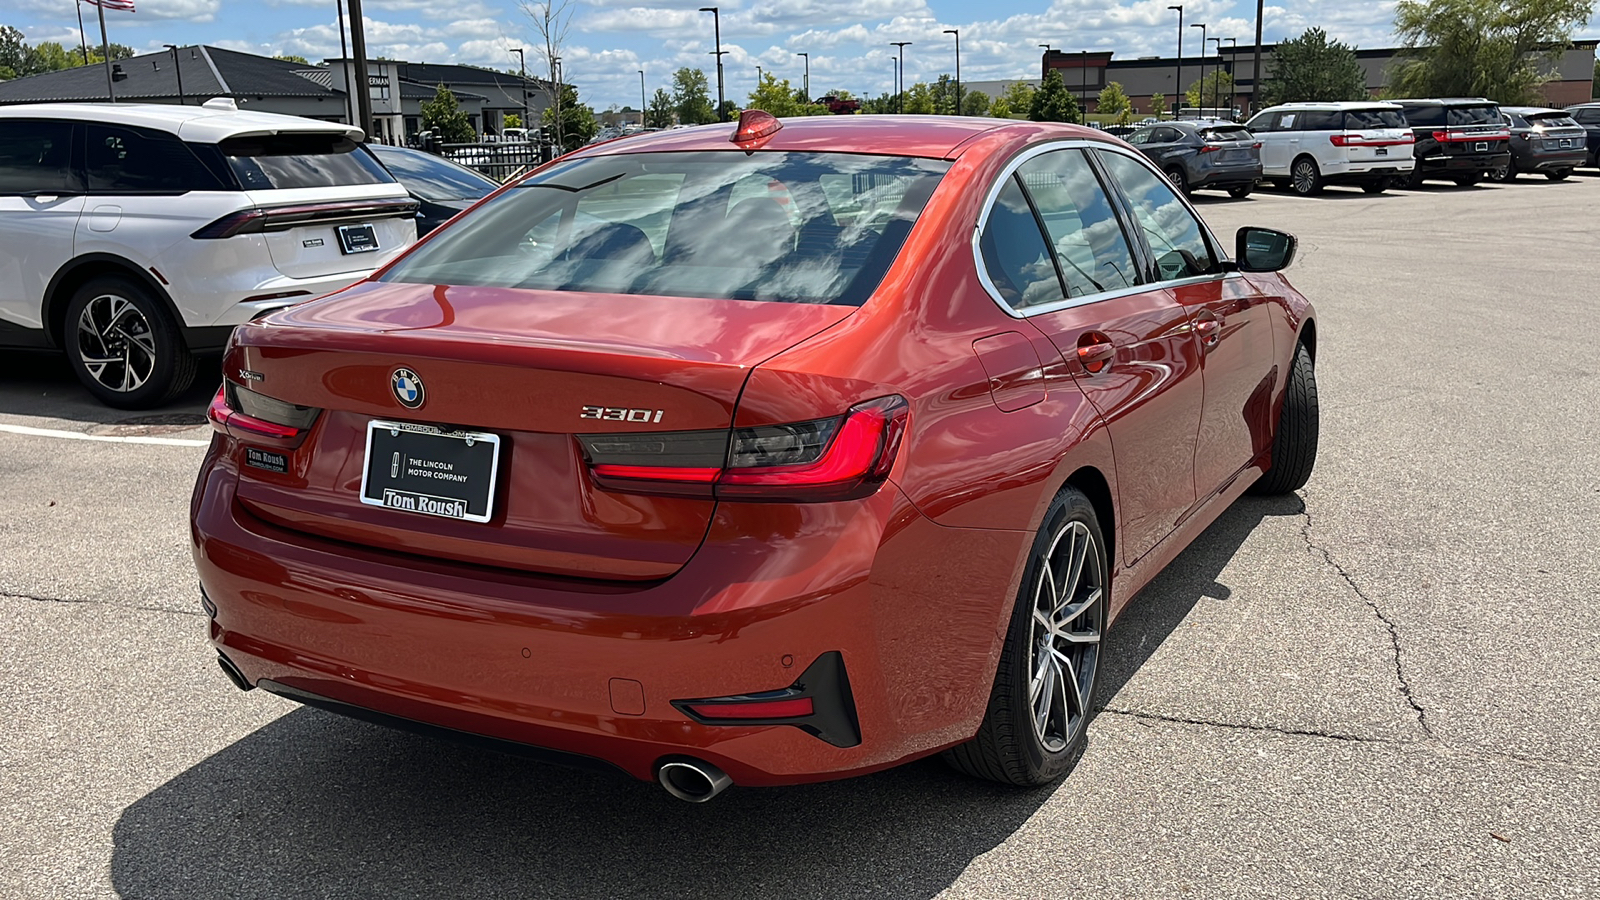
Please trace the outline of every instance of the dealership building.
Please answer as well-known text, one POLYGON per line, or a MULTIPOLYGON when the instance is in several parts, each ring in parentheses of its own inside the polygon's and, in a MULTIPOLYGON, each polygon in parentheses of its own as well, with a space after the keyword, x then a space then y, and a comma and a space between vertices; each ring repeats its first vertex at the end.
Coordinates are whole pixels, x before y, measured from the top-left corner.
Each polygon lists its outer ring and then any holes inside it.
MULTIPOLYGON (((1163 95, 1168 109, 1174 108, 1173 98, 1203 77, 1219 68, 1234 76, 1236 93, 1215 103, 1206 97, 1201 105, 1250 111, 1257 80, 1254 45, 1225 46, 1220 53, 1207 56, 1153 57, 1119 60, 1110 52, 1048 50, 1041 58, 1041 77, 1053 69, 1059 72, 1067 88, 1089 112, 1096 112, 1099 92, 1111 82, 1120 83, 1139 113, 1150 113, 1153 95, 1163 95)), ((1549 62, 1550 81, 1541 88, 1546 103, 1560 107, 1592 99, 1597 40, 1577 41, 1549 62)), ((1398 49, 1355 50, 1356 58, 1366 74, 1368 90, 1376 97, 1386 85, 1389 71, 1406 50, 1398 49)), ((1039 79, 963 83, 963 87, 997 97, 1010 85, 1022 80, 1037 88, 1039 79)), ((1271 77, 1275 45, 1261 46, 1261 68, 1266 77, 1271 77)))
MULTIPOLYGON (((355 82, 353 60, 331 59, 316 65, 267 57, 206 45, 196 45, 131 57, 112 63, 111 88, 118 102, 196 104, 215 97, 232 98, 240 108, 348 123, 354 121, 349 86, 355 82)), ((368 63, 368 82, 374 120, 367 130, 374 140, 398 144, 421 129, 421 105, 434 97, 440 84, 451 90, 477 133, 499 133, 508 114, 529 114, 536 122, 553 97, 549 82, 471 66, 424 64, 375 59, 368 63)), ((0 82, 0 105, 53 102, 105 102, 108 98, 105 66, 96 64, 0 82)))

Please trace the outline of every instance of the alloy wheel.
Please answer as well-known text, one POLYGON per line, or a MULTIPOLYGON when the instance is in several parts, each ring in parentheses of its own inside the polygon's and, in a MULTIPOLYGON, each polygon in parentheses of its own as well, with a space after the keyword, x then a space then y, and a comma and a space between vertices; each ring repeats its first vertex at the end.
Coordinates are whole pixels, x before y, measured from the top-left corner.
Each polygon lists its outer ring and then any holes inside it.
POLYGON ((1036 737, 1047 752, 1058 753, 1068 746, 1087 721, 1089 700, 1094 682, 1104 618, 1104 578, 1100 551, 1089 529, 1082 522, 1069 521, 1054 536, 1041 560, 1033 599, 1032 630, 1028 657, 1030 716, 1036 737))
POLYGON ((1296 193, 1307 194, 1314 192, 1317 185, 1317 172, 1314 164, 1307 160, 1303 160, 1294 167, 1293 174, 1293 186, 1296 193))
POLYGON ((157 365, 157 349, 151 324, 143 312, 129 299, 113 294, 102 294, 90 300, 79 317, 77 332, 79 357, 89 375, 108 390, 125 393, 137 390, 150 379, 157 365))

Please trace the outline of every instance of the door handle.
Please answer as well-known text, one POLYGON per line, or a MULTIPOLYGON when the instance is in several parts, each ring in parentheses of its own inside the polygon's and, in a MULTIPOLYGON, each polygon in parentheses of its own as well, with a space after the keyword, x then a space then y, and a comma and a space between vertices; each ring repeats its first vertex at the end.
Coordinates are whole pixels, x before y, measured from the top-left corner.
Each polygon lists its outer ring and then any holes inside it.
POLYGON ((1215 346, 1219 340, 1221 327, 1223 320, 1219 317, 1214 316, 1201 319, 1194 324, 1194 331, 1206 346, 1215 346))
POLYGON ((1084 370, 1091 374, 1098 374, 1107 370, 1115 354, 1115 348, 1113 344, 1107 341, 1096 341, 1080 345, 1077 349, 1077 357, 1084 370))

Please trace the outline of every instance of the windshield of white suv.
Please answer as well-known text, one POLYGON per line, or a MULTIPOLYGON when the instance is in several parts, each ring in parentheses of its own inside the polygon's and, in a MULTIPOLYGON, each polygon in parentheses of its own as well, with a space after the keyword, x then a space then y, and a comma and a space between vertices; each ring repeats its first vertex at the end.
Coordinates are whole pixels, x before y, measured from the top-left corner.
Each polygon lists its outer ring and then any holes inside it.
POLYGON ((1455 126, 1503 125, 1497 106, 1479 105, 1477 106, 1460 106, 1447 108, 1447 125, 1455 126))
POLYGON ((402 259, 382 279, 395 282, 808 303, 862 304, 875 289, 950 163, 933 160, 836 153, 768 153, 705 152, 617 154, 575 160, 553 166, 493 198, 402 259))
POLYGON ((394 177, 357 143, 341 133, 289 133, 232 138, 220 142, 218 147, 245 190, 262 190, 323 187, 394 183, 394 177))

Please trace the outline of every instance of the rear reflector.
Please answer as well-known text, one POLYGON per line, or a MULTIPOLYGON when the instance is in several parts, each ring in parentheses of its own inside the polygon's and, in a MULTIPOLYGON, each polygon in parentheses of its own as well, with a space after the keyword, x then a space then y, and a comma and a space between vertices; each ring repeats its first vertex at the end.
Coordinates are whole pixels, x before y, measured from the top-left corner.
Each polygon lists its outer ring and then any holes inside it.
POLYGON ((814 502, 870 496, 887 477, 898 454, 910 411, 903 397, 890 396, 859 404, 840 417, 780 425, 738 428, 727 431, 671 432, 577 436, 597 485, 607 490, 725 499, 814 502))
POLYGON ((711 719, 775 719, 805 717, 814 714, 814 703, 812 697, 788 697, 783 699, 764 700, 756 699, 743 700, 737 699, 712 703, 686 703, 686 708, 702 718, 711 719))

